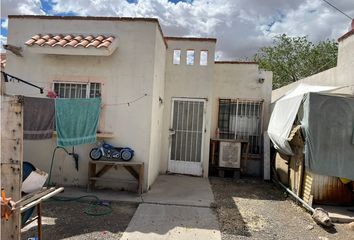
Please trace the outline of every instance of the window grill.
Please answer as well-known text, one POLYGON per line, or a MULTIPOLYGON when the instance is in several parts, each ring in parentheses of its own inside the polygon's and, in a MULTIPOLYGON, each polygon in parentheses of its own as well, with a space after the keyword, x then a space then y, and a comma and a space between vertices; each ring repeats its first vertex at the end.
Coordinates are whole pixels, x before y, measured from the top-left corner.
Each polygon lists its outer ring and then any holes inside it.
POLYGON ((70 83, 58 82, 54 82, 54 91, 60 99, 61 98, 91 98, 100 97, 101 95, 101 84, 99 83, 70 83))
POLYGON ((218 120, 219 136, 220 139, 227 139, 248 140, 249 144, 249 150, 250 154, 261 154, 262 148, 261 133, 262 135, 262 115, 263 101, 255 100, 231 99, 219 99, 219 116, 218 120))

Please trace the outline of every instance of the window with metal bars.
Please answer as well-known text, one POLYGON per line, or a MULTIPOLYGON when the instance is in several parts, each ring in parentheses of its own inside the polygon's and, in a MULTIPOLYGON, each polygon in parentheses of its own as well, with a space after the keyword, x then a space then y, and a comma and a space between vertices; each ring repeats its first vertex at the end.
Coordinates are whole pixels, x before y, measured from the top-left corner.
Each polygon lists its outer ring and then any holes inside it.
POLYGON ((248 140, 249 144, 249 154, 260 154, 262 147, 262 141, 261 137, 262 131, 262 113, 263 101, 250 100, 234 99, 219 99, 219 114, 218 118, 219 138, 222 139, 231 139, 248 140))
POLYGON ((60 99, 61 98, 91 98, 100 97, 101 95, 101 84, 99 83, 72 83, 58 82, 54 82, 54 91, 60 99))

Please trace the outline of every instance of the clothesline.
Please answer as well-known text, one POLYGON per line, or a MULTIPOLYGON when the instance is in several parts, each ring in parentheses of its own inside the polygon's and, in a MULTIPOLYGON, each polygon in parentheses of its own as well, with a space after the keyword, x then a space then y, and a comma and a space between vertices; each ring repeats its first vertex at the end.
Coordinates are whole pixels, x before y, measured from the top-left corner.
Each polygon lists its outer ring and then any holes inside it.
MULTIPOLYGON (((144 98, 149 96, 154 97, 158 97, 156 96, 150 95, 145 93, 145 94, 134 99, 130 101, 124 102, 115 103, 111 103, 103 104, 103 106, 120 106, 127 105, 129 106, 134 103, 139 101, 144 98)), ((33 94, 28 94, 28 95, 26 94, 27 97, 36 97, 39 95, 33 94)), ((158 98, 160 98, 159 96, 158 98)))
MULTIPOLYGON (((102 104, 105 106, 117 106, 126 105, 130 106, 130 104, 134 103, 148 96, 149 96, 149 95, 145 93, 145 94, 132 100, 127 102, 116 103, 102 104)), ((150 96, 152 96, 151 94, 150 96)))

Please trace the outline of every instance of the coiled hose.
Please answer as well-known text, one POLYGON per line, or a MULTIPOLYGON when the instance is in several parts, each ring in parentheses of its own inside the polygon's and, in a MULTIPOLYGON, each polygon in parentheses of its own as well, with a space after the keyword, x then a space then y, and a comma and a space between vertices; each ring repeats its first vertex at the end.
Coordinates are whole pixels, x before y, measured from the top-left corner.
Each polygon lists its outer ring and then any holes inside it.
MULTIPOLYGON (((103 203, 97 196, 93 195, 82 195, 84 196, 76 197, 53 197, 46 201, 72 202, 70 201, 82 203, 88 202, 82 199, 89 198, 93 199, 94 200, 90 201, 88 207, 84 208, 83 212, 88 215, 93 216, 102 216, 111 214, 113 211, 110 205, 106 204, 103 203), (100 211, 99 209, 104 209, 100 211)), ((73 153, 70 154, 65 148, 58 146, 54 149, 52 156, 49 174, 48 178, 47 187, 51 187, 51 178, 53 165, 57 149, 63 149, 68 155, 72 155, 73 153)))

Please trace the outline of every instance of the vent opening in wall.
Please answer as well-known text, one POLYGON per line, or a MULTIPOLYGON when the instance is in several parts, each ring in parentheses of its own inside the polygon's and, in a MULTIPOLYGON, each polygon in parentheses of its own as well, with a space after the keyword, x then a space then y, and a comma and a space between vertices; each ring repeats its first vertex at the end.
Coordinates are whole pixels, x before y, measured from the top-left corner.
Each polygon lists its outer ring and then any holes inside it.
POLYGON ((204 50, 200 51, 200 65, 202 66, 206 66, 208 63, 208 52, 207 50, 204 50))
POLYGON ((181 50, 177 49, 176 48, 173 52, 173 64, 178 65, 180 64, 181 54, 181 50))
POLYGON ((187 50, 186 61, 187 65, 194 65, 195 51, 193 50, 187 50))

